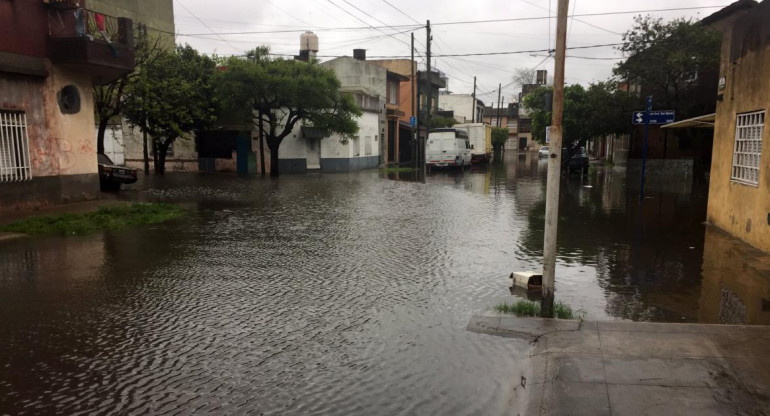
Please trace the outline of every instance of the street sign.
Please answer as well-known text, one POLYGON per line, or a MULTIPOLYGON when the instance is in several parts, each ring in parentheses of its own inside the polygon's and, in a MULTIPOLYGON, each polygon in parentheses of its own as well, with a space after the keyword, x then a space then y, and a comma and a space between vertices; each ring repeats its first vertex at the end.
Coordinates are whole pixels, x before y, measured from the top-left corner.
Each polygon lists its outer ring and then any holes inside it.
MULTIPOLYGON (((649 124, 665 124, 673 122, 675 119, 675 110, 659 110, 657 111, 649 111, 649 124)), ((646 119, 646 111, 635 111, 632 115, 632 124, 637 125, 644 124, 646 119)))
POLYGON ((411 116, 410 119, 410 124, 412 127, 416 127, 417 123, 416 122, 416 118, 415 116, 411 116))
POLYGON ((545 143, 548 144, 550 143, 550 132, 551 126, 547 126, 545 132, 545 143))

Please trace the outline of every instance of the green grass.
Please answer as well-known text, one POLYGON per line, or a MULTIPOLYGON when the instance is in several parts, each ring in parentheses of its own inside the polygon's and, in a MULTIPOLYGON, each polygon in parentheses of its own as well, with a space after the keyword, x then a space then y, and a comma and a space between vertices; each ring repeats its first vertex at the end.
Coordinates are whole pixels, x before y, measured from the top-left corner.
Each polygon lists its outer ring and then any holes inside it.
MULTIPOLYGON (((540 302, 536 302, 525 300, 518 300, 512 304, 505 302, 495 305, 494 309, 499 312, 524 317, 539 317, 541 314, 541 306, 540 302)), ((576 315, 579 317, 581 313, 575 313, 569 305, 567 305, 560 301, 556 301, 554 304, 554 317, 561 319, 575 319, 576 315)))
POLYGON ((386 168, 381 168, 380 171, 386 173, 398 173, 411 172, 415 171, 415 168, 409 167, 388 167, 386 168))
POLYGON ((133 203, 135 204, 103 207, 94 212, 75 214, 71 213, 49 216, 38 216, 25 219, 0 227, 0 231, 10 232, 34 235, 43 234, 80 235, 109 230, 118 230, 141 224, 153 224, 181 217, 186 213, 182 208, 176 205, 163 203, 133 203))

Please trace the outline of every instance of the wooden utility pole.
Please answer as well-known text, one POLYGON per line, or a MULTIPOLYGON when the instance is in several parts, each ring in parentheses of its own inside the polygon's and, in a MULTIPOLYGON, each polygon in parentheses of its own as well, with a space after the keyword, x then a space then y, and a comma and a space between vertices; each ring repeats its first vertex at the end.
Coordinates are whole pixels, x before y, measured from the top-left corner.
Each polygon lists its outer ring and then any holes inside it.
MULTIPOLYGON (((427 48, 426 52, 427 70, 426 84, 427 88, 426 101, 427 105, 426 118, 426 136, 429 135, 431 122, 432 100, 432 84, 431 61, 431 44, 432 38, 431 34, 430 21, 426 20, 426 32, 427 48)), ((423 173, 425 173, 426 166, 425 159, 425 153, 427 136, 420 141, 422 151, 421 156, 423 167, 423 173)))
POLYGON ((556 249, 558 220, 561 167, 562 139, 562 126, 564 103, 564 81, 567 23, 569 0, 559 0, 558 4, 553 95, 553 105, 549 147, 550 155, 548 165, 544 241, 541 316, 546 317, 553 317, 556 249))
POLYGON ((427 35, 426 36, 427 45, 426 56, 426 64, 427 70, 426 85, 427 89, 426 100, 426 127, 429 131, 430 127, 430 122, 432 107, 432 88, 431 57, 431 44, 432 38, 431 33, 430 22, 428 19, 427 23, 426 28, 427 35))
POLYGON ((497 117, 496 126, 499 127, 500 127, 500 110, 501 90, 501 84, 500 82, 498 90, 497 107, 497 117))
POLYGON ((472 97, 472 118, 471 123, 476 123, 475 113, 476 105, 477 105, 476 98, 476 76, 474 76, 473 92, 472 97))
POLYGON ((413 157, 415 166, 415 169, 419 168, 419 124, 419 114, 417 110, 417 99, 418 95, 415 87, 416 75, 414 56, 414 33, 411 33, 411 59, 410 63, 411 81, 411 90, 412 114, 415 118, 415 126, 411 126, 413 132, 412 136, 413 150, 413 157))
MULTIPOLYGON (((504 111, 505 107, 505 99, 504 95, 501 99, 501 110, 504 111)), ((503 127, 502 122, 502 116, 499 117, 501 120, 499 124, 498 127, 503 127)), ((506 112, 506 118, 507 116, 507 110, 506 112)))

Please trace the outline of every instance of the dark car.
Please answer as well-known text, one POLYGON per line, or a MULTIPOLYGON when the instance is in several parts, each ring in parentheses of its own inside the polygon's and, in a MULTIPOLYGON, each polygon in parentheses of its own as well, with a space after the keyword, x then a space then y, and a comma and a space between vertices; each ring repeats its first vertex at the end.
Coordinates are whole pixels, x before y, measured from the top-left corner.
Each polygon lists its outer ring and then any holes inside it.
MULTIPOLYGON (((574 153, 572 155, 566 163, 562 165, 562 168, 567 170, 569 172, 577 172, 588 173, 589 167, 589 159, 586 151, 584 147, 579 147, 581 148, 574 149, 574 153)), ((562 153, 563 157, 567 157, 568 153, 568 149, 563 147, 562 153)))
POLYGON ((104 154, 97 154, 98 160, 98 169, 100 181, 100 186, 102 190, 119 190, 122 183, 123 184, 131 184, 137 182, 137 169, 116 165, 104 154))

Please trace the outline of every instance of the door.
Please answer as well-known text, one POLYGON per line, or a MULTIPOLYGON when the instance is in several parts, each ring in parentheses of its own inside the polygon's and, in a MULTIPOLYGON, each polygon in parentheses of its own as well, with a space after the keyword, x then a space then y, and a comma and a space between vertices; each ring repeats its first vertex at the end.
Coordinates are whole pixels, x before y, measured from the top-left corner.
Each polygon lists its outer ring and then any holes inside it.
POLYGON ((320 170, 321 168, 320 164, 321 156, 320 151, 321 153, 320 139, 314 138, 306 138, 306 162, 308 170, 320 170))

